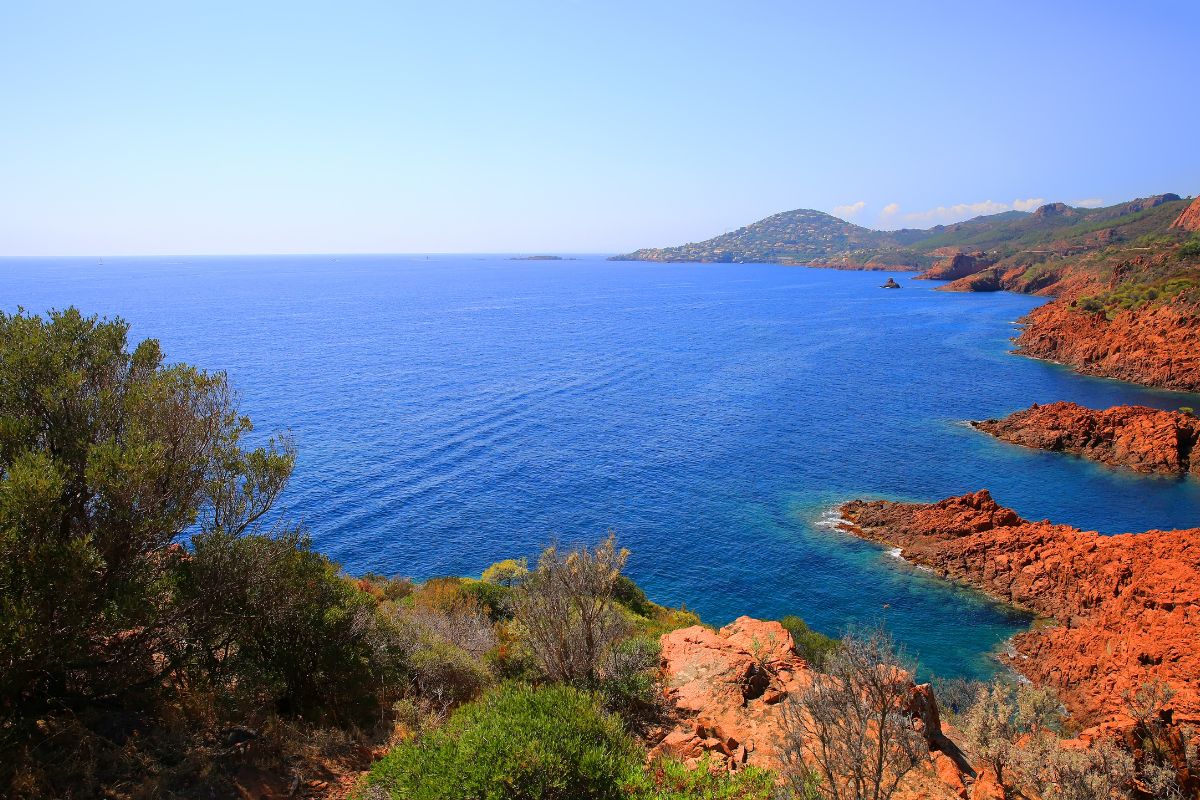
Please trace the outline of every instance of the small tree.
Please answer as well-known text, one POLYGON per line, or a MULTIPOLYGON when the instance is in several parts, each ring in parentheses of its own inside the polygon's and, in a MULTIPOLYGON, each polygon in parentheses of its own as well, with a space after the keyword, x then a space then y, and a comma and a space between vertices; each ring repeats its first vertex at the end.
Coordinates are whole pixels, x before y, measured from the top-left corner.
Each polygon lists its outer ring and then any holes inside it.
POLYGON ((590 687, 597 685, 600 669, 614 643, 626 633, 627 625, 613 604, 614 587, 628 556, 628 551, 617 547, 615 536, 611 534, 595 548, 581 547, 564 555, 557 546, 551 546, 542 553, 536 569, 515 594, 514 617, 521 629, 524 641, 544 674, 552 680, 590 687))
POLYGON ((482 581, 508 588, 514 587, 522 583, 527 577, 529 573, 527 559, 506 559, 495 563, 484 570, 481 577, 482 581))
POLYGON ((918 764, 925 751, 924 743, 906 710, 912 691, 911 674, 889 635, 881 629, 864 636, 847 636, 840 647, 827 658, 825 674, 814 674, 811 687, 785 706, 785 742, 783 755, 788 767, 786 774, 796 793, 805 797, 813 793, 828 800, 886 800, 894 794, 903 778, 918 764))
POLYGON ((1014 741, 1016 737, 1015 712, 1012 702, 1010 689, 999 681, 994 681, 991 685, 980 688, 974 703, 967 711, 963 720, 962 729, 974 754, 993 770, 999 782, 1003 785, 1007 769, 1014 759, 1014 741))

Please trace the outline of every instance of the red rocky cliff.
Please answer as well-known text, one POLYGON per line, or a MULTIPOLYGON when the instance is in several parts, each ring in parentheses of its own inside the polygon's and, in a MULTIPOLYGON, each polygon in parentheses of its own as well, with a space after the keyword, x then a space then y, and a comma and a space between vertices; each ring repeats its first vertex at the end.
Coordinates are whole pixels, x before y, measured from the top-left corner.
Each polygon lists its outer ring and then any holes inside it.
POLYGON ((1069 402, 1057 402, 1017 412, 1003 419, 972 422, 974 427, 1006 441, 1040 449, 1073 453, 1114 466, 1121 466, 1148 473, 1175 474, 1191 473, 1200 476, 1200 454, 1195 450, 1200 436, 1200 419, 1186 414, 1137 406, 1119 406, 1103 410, 1094 410, 1069 402))
POLYGON ((1200 317, 1193 309, 1162 305, 1118 312, 1110 321, 1104 313, 1089 313, 1056 301, 1034 310, 1025 318, 1026 326, 1016 341, 1018 353, 1070 365, 1081 373, 1114 378, 1181 391, 1200 392, 1200 317))
POLYGON ((1061 525, 1023 520, 1012 510, 999 506, 985 490, 931 504, 853 501, 842 507, 849 532, 902 549, 903 558, 1057 621, 1055 626, 1037 628, 1015 637, 1012 665, 1036 683, 1052 686, 1083 725, 1128 726, 1124 695, 1153 680, 1162 680, 1178 692, 1170 704, 1171 722, 1182 730, 1200 727, 1200 529, 1106 536, 1061 525))
POLYGON ((1200 197, 1197 197, 1181 214, 1172 224, 1171 228, 1176 228, 1192 232, 1200 231, 1200 197))

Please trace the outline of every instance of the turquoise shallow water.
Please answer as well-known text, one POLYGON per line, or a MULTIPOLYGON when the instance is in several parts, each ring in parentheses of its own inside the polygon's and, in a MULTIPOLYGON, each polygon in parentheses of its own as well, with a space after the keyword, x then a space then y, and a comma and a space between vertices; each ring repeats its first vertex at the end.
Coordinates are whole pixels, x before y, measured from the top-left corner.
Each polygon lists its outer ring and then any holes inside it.
POLYGON ((0 307, 39 310, 70 305, 132 321, 134 337, 159 337, 170 357, 229 372, 260 430, 291 429, 301 450, 297 473, 282 502, 288 515, 307 523, 318 546, 356 573, 368 570, 409 575, 476 574, 497 558, 535 553, 550 539, 595 539, 611 528, 633 552, 629 571, 659 602, 686 604, 717 624, 743 613, 768 617, 797 612, 825 633, 883 618, 929 671, 982 677, 995 668, 990 654, 1026 620, 828 527, 830 509, 855 496, 932 500, 984 487, 1023 515, 1110 532, 1200 525, 1200 481, 1147 478, 994 441, 962 423, 1062 398, 1094 406, 1133 402, 1167 408, 1200 404, 1200 398, 1077 376, 1064 368, 1007 354, 1016 319, 1043 300, 1010 294, 946 294, 899 274, 902 291, 880 291, 885 275, 762 265, 657 265, 603 261, 519 262, 502 257, 324 256, 188 258, 0 259, 0 307))

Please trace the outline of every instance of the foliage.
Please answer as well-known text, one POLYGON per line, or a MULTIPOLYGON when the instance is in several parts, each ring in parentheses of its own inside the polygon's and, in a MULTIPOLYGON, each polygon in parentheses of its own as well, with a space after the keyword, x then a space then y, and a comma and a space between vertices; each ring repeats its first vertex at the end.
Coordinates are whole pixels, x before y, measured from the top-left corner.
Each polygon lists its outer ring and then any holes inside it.
POLYGON ((655 673, 659 663, 661 649, 657 638, 635 637, 619 642, 611 648, 602 667, 601 676, 597 688, 605 709, 617 713, 628 723, 636 727, 641 727, 657 720, 661 711, 660 704, 661 696, 655 673))
POLYGON ((629 793, 630 800, 770 800, 775 788, 775 777, 772 772, 754 767, 747 767, 733 773, 714 768, 706 754, 693 768, 672 759, 655 759, 634 781, 629 793))
POLYGON ((1194 237, 1182 245, 1176 253, 1177 257, 1181 260, 1200 259, 1200 237, 1194 237))
POLYGON ((126 349, 127 323, 86 318, 72 308, 43 318, 24 314, 0 315, 0 710, 7 718, 45 705, 82 702, 151 685, 190 655, 181 645, 190 609, 174 592, 184 553, 173 544, 189 528, 205 536, 235 537, 256 531, 290 476, 295 454, 285 437, 248 452, 240 440, 252 430, 249 420, 237 414, 225 377, 182 365, 166 366, 157 343, 149 339, 130 352, 126 349))
POLYGON ((160 770, 203 772, 206 741, 205 730, 283 714, 348 722, 379 706, 407 670, 398 630, 378 614, 374 583, 346 580, 329 560, 312 550, 303 531, 284 525, 270 513, 291 475, 295 454, 288 437, 262 438, 251 448, 252 424, 240 415, 225 376, 166 362, 156 341, 146 340, 129 351, 126 322, 87 317, 71 309, 46 316, 0 314, 0 793, 13 796, 94 796, 106 793, 101 784, 128 782, 131 774, 149 788, 160 770))
POLYGON ((484 583, 494 584, 508 588, 520 585, 527 577, 529 573, 527 559, 506 559, 491 565, 484 571, 481 578, 484 583))
POLYGON ((825 673, 814 673, 812 685, 785 707, 785 741, 783 752, 787 765, 785 776, 796 793, 813 793, 828 800, 886 800, 894 794, 904 776, 917 766, 923 755, 924 742, 911 724, 905 710, 911 693, 911 672, 888 634, 881 629, 862 636, 848 635, 826 662, 825 673))
POLYGON ((824 635, 809 628, 803 619, 793 614, 782 618, 779 623, 792 635, 795 652, 803 658, 816 670, 821 670, 829 657, 835 653, 840 644, 838 640, 824 635))
POLYGON ((371 767, 367 786, 380 788, 392 797, 414 800, 614 800, 625 796, 624 786, 641 766, 641 751, 624 731, 618 718, 601 710, 596 696, 565 686, 531 687, 517 684, 504 686, 457 710, 444 726, 418 738, 404 742, 371 767))
POLYGON ((523 641, 548 679, 592 688, 597 684, 600 668, 614 644, 626 635, 627 623, 614 607, 614 587, 629 552, 618 548, 612 534, 595 548, 581 547, 564 555, 555 545, 542 552, 537 568, 514 595, 514 620, 520 625, 523 641))

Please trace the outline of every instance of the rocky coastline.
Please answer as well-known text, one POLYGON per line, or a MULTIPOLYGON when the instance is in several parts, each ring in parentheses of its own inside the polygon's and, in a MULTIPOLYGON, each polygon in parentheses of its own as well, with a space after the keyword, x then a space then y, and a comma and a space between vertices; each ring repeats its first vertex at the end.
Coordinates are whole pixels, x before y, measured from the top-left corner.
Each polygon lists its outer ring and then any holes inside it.
POLYGON ((1056 402, 1043 405, 1037 404, 1003 418, 970 422, 973 427, 1007 442, 1048 451, 1071 453, 1107 464, 1146 473, 1169 475, 1191 474, 1200 477, 1200 419, 1188 413, 1158 410, 1142 406, 1119 406, 1097 411, 1071 402, 1056 402))
POLYGON ((1200 528, 1108 536, 1063 525, 1024 520, 983 491, 928 504, 854 500, 841 507, 847 533, 901 549, 901 556, 942 576, 976 588, 997 599, 1033 611, 1047 621, 1016 637, 1009 665, 1036 684, 1053 687, 1084 730, 1081 739, 1098 738, 1109 733, 1132 738, 1134 721, 1129 713, 1129 697, 1141 687, 1157 680, 1176 692, 1162 714, 1185 745, 1200 725, 1200 528))

